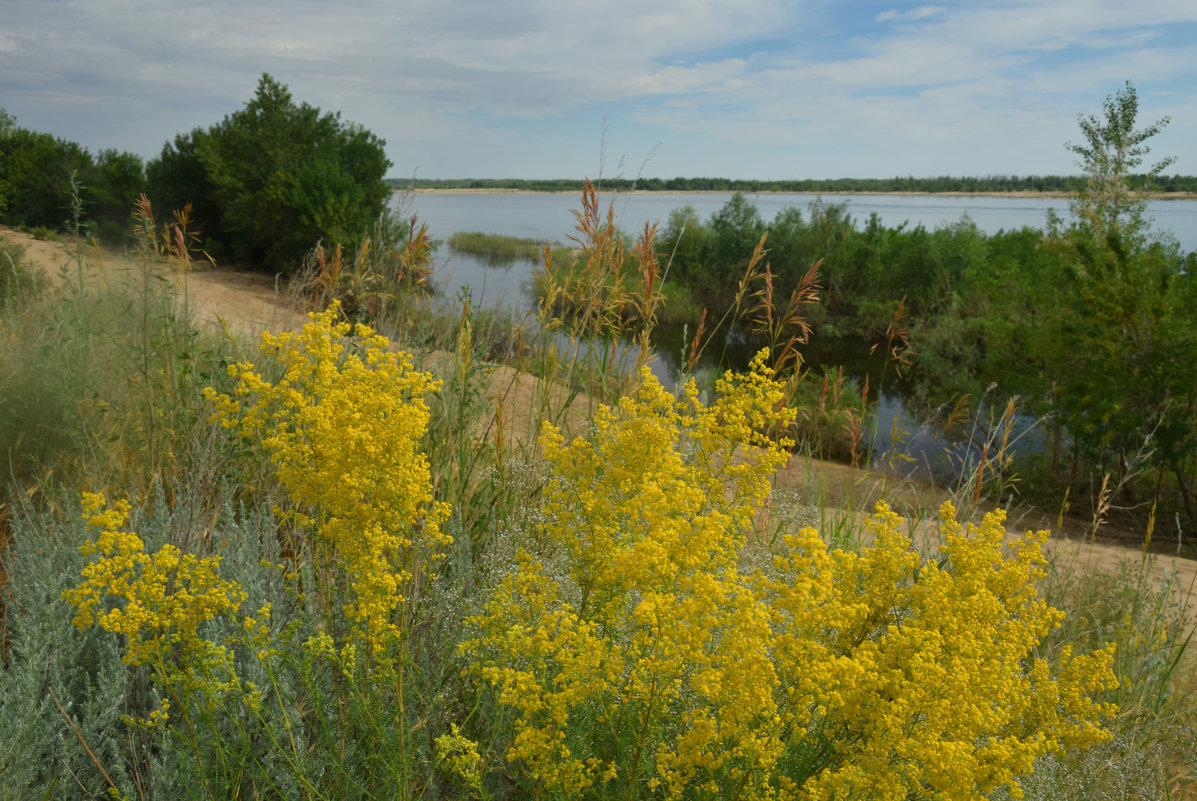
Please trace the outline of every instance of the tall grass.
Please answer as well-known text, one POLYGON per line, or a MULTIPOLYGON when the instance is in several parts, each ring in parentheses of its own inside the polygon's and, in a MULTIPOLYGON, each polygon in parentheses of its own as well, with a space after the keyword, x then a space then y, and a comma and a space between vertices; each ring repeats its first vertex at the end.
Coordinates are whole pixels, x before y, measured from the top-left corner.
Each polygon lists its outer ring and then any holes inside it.
MULTIPOLYGON (((127 485, 142 493, 158 482, 190 474, 189 455, 201 435, 200 394, 204 386, 225 381, 219 363, 231 350, 228 342, 196 330, 187 318, 185 294, 174 294, 175 272, 186 268, 181 255, 164 258, 150 249, 141 251, 133 275, 108 275, 97 269, 87 251, 79 250, 63 270, 71 279, 6 307, 0 318, 0 381, 6 388, 0 399, 0 450, 7 486, 127 485)), ((152 214, 141 221, 151 226, 152 214)))
POLYGON ((37 276, 33 266, 26 256, 27 248, 0 233, 0 304, 6 305, 13 301, 26 298, 37 290, 37 276))

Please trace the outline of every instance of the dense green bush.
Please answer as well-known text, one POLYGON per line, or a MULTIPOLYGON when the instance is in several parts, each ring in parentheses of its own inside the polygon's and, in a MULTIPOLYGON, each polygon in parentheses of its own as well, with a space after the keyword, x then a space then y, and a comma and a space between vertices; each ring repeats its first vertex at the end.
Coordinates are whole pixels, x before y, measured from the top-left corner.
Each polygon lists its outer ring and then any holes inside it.
POLYGON ((804 314, 822 334, 885 340, 900 326, 908 331, 910 374, 925 408, 961 409, 995 390, 1001 398, 1019 396, 1022 412, 1049 421, 1037 469, 1045 467, 1038 500, 1058 505, 1066 494, 1137 510, 1140 524, 1154 503, 1158 514, 1179 515, 1187 532, 1197 524, 1197 326, 1191 311, 1197 301, 1196 254, 1183 254, 1174 240, 1151 232, 1145 215, 1150 189, 1170 160, 1164 159, 1139 176, 1149 140, 1167 120, 1136 130, 1137 96, 1129 85, 1106 101, 1102 114, 1079 119, 1085 143, 1069 146, 1087 177, 1077 187, 1068 221, 1049 213, 1045 227, 983 233, 966 217, 930 231, 922 226, 885 227, 875 215, 859 226, 843 206, 814 201, 806 211, 787 207, 768 223, 740 193, 704 223, 689 206, 673 212, 665 229, 661 250, 673 254, 672 275, 715 317, 764 292, 765 270, 751 276, 745 268, 753 244, 766 234, 768 276, 783 293, 798 284, 812 263, 820 262, 821 303, 804 314))
POLYGON ((148 167, 151 197, 157 208, 177 208, 190 201, 193 205, 193 215, 203 233, 221 242, 230 257, 284 273, 298 270, 306 253, 320 241, 326 247, 351 244, 365 235, 384 209, 391 191, 383 179, 391 163, 385 156, 384 141, 362 127, 341 120, 339 113, 324 113, 306 103, 297 104, 286 87, 267 74, 262 76, 254 98, 244 107, 213 126, 176 137, 148 167))
POLYGON ((77 143, 16 126, 15 120, 0 108, 0 220, 10 225, 60 230, 71 215, 70 205, 71 181, 76 181, 81 208, 81 221, 94 223, 95 230, 105 234, 109 244, 120 244, 128 226, 130 205, 144 189, 145 180, 143 162, 138 155, 113 149, 104 150, 96 157, 77 143))

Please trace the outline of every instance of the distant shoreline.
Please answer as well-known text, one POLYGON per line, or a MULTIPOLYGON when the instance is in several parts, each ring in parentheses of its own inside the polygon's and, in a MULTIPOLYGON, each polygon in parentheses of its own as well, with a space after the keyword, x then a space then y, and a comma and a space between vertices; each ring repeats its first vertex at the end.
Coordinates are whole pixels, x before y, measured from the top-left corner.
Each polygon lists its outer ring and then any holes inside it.
MULTIPOLYGON (((1072 193, 1057 191, 1018 190, 1006 192, 969 192, 955 191, 933 192, 907 191, 790 191, 768 190, 751 191, 743 190, 615 190, 615 194, 659 195, 724 195, 739 192, 745 195, 807 195, 811 196, 838 195, 867 197, 902 196, 933 197, 971 197, 1068 199, 1072 193)), ((509 188, 479 188, 457 187, 453 188, 394 188, 392 193, 439 194, 574 194, 576 190, 556 190, 509 188)), ((1151 200, 1197 200, 1197 192, 1156 193, 1151 200)))

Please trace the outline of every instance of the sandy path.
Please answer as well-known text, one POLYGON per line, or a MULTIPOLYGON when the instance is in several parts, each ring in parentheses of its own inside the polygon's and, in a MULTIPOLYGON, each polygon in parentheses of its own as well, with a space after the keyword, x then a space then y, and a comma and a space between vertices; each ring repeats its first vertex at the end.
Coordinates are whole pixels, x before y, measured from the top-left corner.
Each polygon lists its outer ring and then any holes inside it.
MULTIPOLYGON (((173 275, 176 291, 185 292, 192 315, 198 324, 225 327, 240 335, 254 337, 264 329, 276 331, 300 326, 307 318, 289 307, 273 277, 261 273, 219 269, 200 264, 182 276, 173 275)), ((35 264, 50 283, 58 284, 63 273, 70 275, 76 270, 74 246, 66 242, 44 241, 0 226, 0 234, 27 248, 26 257, 35 264)), ((85 273, 89 280, 131 280, 142 272, 146 265, 135 256, 108 249, 85 247, 82 252, 87 266, 85 273)), ((152 268, 161 273, 170 273, 161 264, 152 268)))

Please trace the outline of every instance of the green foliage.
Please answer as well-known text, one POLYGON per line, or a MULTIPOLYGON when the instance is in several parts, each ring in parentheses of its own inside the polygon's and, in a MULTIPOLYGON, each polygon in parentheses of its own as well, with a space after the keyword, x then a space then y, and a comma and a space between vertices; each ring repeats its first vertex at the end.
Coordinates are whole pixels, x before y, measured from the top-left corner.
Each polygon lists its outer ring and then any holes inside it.
MULTIPOLYGON (((1041 472, 1033 490, 1041 503, 1060 504, 1065 492, 1093 498, 1092 518, 1100 520, 1111 507, 1137 508, 1140 524, 1154 503, 1161 514, 1180 515, 1187 531, 1194 525, 1195 448, 1197 443, 1197 325, 1190 311, 1195 298, 1192 274, 1174 241, 1151 234, 1144 210, 1150 187, 1130 174, 1149 151, 1146 142, 1166 121, 1136 130, 1137 99, 1130 85, 1105 101, 1104 115, 1079 118, 1087 143, 1068 147, 1082 157, 1088 179, 1073 200, 1071 224, 1052 217, 1047 232, 1002 232, 987 239, 988 258, 977 259, 945 299, 955 299, 922 319, 915 326, 916 373, 930 400, 949 404, 963 393, 979 398, 990 383, 1002 396, 1020 395, 1024 411, 1049 420, 1044 451, 1033 458, 1041 472)), ((1154 176, 1171 160, 1165 159, 1149 173, 1154 176)))
POLYGON ((10 191, 7 184, 7 173, 8 173, 5 142, 15 126, 15 120, 4 108, 0 108, 0 219, 4 215, 7 203, 7 196, 10 191))
POLYGON ((1159 133, 1170 121, 1166 116, 1143 129, 1135 129, 1138 112, 1138 100, 1136 91, 1128 80, 1124 88, 1104 100, 1102 116, 1083 115, 1077 118, 1085 141, 1080 144, 1067 143, 1066 147, 1079 157, 1077 164, 1084 170, 1085 180, 1075 193, 1070 206, 1079 226, 1099 239, 1116 234, 1127 240, 1132 247, 1141 246, 1147 222, 1144 216, 1153 185, 1163 170, 1176 160, 1171 156, 1153 165, 1145 175, 1138 176, 1134 173, 1151 149, 1144 142, 1159 133))
POLYGON ((391 193, 383 178, 390 165, 383 149, 385 142, 358 125, 342 122, 339 113, 324 113, 306 103, 296 104, 287 88, 267 74, 262 76, 253 100, 206 131, 197 129, 166 144, 160 157, 148 167, 154 202, 177 208, 183 200, 192 202, 200 229, 224 243, 231 257, 282 272, 298 271, 305 254, 319 242, 325 246, 348 245, 365 235, 382 211, 391 193))
POLYGON ((43 226, 59 231, 67 217, 64 186, 73 173, 85 174, 92 166, 91 155, 76 143, 56 138, 47 133, 40 133, 21 128, 14 128, 0 140, 0 161, 3 165, 8 203, 4 220, 11 225, 43 226))
POLYGON ((811 264, 819 262, 820 304, 804 312, 816 331, 881 340, 899 308, 910 318, 911 378, 921 390, 923 407, 964 410, 984 395, 1020 396, 1023 412, 1048 419, 1047 442, 1035 458, 1046 471, 1036 486, 1039 501, 1058 504, 1066 491, 1096 500, 1104 476, 1109 476, 1106 504, 1137 508, 1140 524, 1152 502, 1165 514, 1180 512, 1187 530, 1197 523, 1197 319, 1191 313, 1195 296, 1193 256, 1183 256, 1174 240, 1151 234, 1145 212, 1152 187, 1171 159, 1164 159, 1139 176, 1151 138, 1168 120, 1137 129, 1138 102, 1130 85, 1106 100, 1103 115, 1080 117, 1085 143, 1067 147, 1081 157, 1086 176, 1077 182, 1071 224, 1049 214, 1047 231, 1024 229, 982 234, 968 218, 934 229, 884 226, 875 215, 858 227, 843 206, 814 201, 806 212, 788 207, 766 224, 742 195, 736 195, 705 224, 690 207, 676 210, 665 230, 661 250, 674 255, 670 274, 713 314, 741 316, 751 307, 740 299, 757 290, 765 272, 783 291, 798 285, 811 264), (743 267, 759 235, 766 234, 767 267, 752 276, 743 267))
POLYGON ((661 251, 672 258, 670 275, 690 290, 698 304, 717 316, 727 312, 744 289, 745 267, 761 237, 765 235, 766 261, 776 284, 782 291, 798 285, 812 265, 819 263, 820 304, 807 312, 816 326, 830 322, 840 334, 880 335, 891 321, 898 301, 905 298, 908 312, 918 317, 938 310, 967 288, 970 279, 983 275, 991 263, 1002 256, 1003 242, 985 236, 966 218, 931 231, 922 226, 886 228, 874 214, 859 228, 844 205, 813 200, 805 214, 795 206, 782 209, 770 223, 764 223, 755 207, 738 193, 704 224, 690 206, 675 210, 662 236, 661 251))
MULTIPOLYGON (((1058 260, 1059 276, 1044 283, 1056 286, 1057 303, 1041 306, 1041 322, 1050 333, 1051 361, 1044 359, 1042 382, 1050 380, 1052 409, 1073 439, 1076 455, 1111 479, 1111 503, 1135 502, 1134 480, 1139 474, 1155 472, 1154 504, 1163 501, 1165 472, 1175 480, 1166 500, 1169 511, 1179 506, 1189 524, 1195 522, 1193 445, 1197 444, 1197 322, 1191 312, 1195 289, 1175 241, 1151 234, 1145 212, 1150 186, 1130 175, 1150 150, 1145 143, 1168 122, 1165 118, 1144 129, 1135 129, 1139 103, 1131 84, 1105 100, 1102 117, 1081 117, 1079 121, 1086 143, 1067 147, 1082 158, 1088 181, 1071 203, 1076 219, 1066 230, 1055 226, 1049 247, 1058 260)), ((1165 158, 1149 171, 1149 179, 1173 161, 1165 158)))
MULTIPOLYGON (((222 234, 220 208, 214 198, 214 189, 198 153, 199 146, 206 136, 204 129, 196 128, 187 134, 177 134, 172 142, 165 143, 159 156, 146 165, 147 193, 154 207, 161 209, 183 209, 189 202, 203 234, 218 243, 222 234)), ((205 251, 212 252, 206 245, 205 251)))
POLYGON ((55 231, 62 229, 69 213, 67 201, 68 185, 72 176, 77 176, 83 188, 84 218, 111 232, 119 230, 122 235, 128 222, 130 206, 144 188, 144 171, 141 159, 134 154, 111 149, 102 151, 97 159, 77 143, 17 127, 13 118, 0 110, 0 219, 12 225, 23 225, 55 231))
POLYGON ((767 230, 757 209, 740 193, 735 193, 725 205, 712 216, 710 225, 714 236, 711 260, 718 271, 715 277, 726 283, 729 279, 733 280, 742 273, 755 247, 767 230))
POLYGON ((134 154, 113 149, 101 150, 89 177, 84 177, 84 182, 90 189, 89 218, 98 222, 101 241, 109 245, 126 245, 126 232, 129 228, 130 209, 133 203, 144 190, 146 182, 144 166, 141 158, 134 154))

